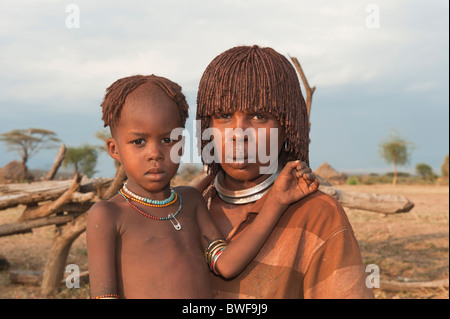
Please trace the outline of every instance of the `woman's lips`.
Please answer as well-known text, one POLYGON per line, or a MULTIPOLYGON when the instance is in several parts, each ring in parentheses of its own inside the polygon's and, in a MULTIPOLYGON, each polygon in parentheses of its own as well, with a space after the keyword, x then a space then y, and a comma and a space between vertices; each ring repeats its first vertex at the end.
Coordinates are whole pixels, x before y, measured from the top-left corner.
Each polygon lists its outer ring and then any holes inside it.
POLYGON ((236 163, 238 162, 233 162, 231 163, 225 163, 229 166, 235 169, 243 169, 247 167, 249 163, 245 162, 236 163))

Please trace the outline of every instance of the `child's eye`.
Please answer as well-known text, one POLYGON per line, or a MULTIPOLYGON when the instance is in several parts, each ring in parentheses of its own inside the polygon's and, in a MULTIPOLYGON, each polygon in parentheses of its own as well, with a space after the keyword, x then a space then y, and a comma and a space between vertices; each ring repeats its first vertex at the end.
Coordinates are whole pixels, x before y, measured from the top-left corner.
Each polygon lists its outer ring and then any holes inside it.
POLYGON ((145 140, 141 138, 139 139, 138 139, 131 141, 132 144, 137 145, 143 145, 145 142, 145 140))
POLYGON ((163 138, 162 140, 164 144, 169 144, 173 142, 175 140, 173 140, 169 138, 163 138))

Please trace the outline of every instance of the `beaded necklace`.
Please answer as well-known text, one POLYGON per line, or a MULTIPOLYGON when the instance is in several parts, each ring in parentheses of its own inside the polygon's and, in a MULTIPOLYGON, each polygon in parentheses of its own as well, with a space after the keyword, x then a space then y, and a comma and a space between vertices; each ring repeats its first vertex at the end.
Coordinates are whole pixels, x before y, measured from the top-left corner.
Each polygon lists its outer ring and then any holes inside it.
POLYGON ((151 204, 147 202, 145 202, 130 196, 126 194, 125 193, 123 189, 120 189, 119 191, 123 197, 129 198, 128 199, 146 206, 157 208, 166 207, 171 205, 177 201, 178 195, 175 191, 175 195, 172 201, 164 204, 151 204))
POLYGON ((132 203, 131 203, 130 199, 141 203, 145 205, 146 204, 142 202, 126 195, 122 190, 117 191, 133 209, 144 216, 150 218, 154 220, 161 221, 169 220, 172 224, 173 226, 176 230, 180 230, 181 226, 180 222, 176 219, 176 217, 181 210, 182 206, 182 200, 181 196, 176 193, 176 192, 172 190, 175 194, 175 200, 174 200, 170 203, 163 204, 166 206, 161 205, 157 206, 151 204, 147 204, 148 206, 157 207, 164 207, 169 205, 175 202, 177 197, 178 199, 179 197, 179 205, 178 210, 174 213, 169 213, 167 217, 156 217, 150 214, 144 212, 132 203))
POLYGON ((157 206, 165 207, 161 205, 165 205, 174 202, 174 198, 176 194, 176 193, 171 186, 170 190, 171 188, 171 193, 169 197, 169 198, 162 200, 155 200, 144 197, 137 195, 131 191, 127 188, 127 183, 126 181, 123 185, 123 191, 133 198, 138 200, 152 205, 157 205, 153 207, 159 207, 157 206))

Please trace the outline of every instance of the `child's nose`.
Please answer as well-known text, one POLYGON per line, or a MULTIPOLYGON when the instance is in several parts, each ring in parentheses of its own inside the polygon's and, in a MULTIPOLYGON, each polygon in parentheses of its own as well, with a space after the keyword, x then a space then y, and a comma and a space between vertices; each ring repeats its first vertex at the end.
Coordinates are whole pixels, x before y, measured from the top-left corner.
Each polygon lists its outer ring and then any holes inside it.
POLYGON ((146 157, 147 161, 160 161, 164 159, 164 157, 163 153, 161 149, 158 145, 152 144, 151 143, 148 147, 148 149, 146 157))

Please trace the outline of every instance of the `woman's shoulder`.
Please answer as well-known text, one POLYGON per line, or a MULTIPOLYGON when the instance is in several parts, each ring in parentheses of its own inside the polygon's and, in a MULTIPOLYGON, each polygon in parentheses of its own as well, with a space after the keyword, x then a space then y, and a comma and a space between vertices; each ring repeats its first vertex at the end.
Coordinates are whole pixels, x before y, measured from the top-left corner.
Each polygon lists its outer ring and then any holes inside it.
POLYGON ((353 230, 343 207, 337 200, 319 190, 295 203, 291 204, 285 214, 289 217, 287 222, 290 224, 294 224, 310 232, 317 234, 331 234, 344 229, 353 230))

